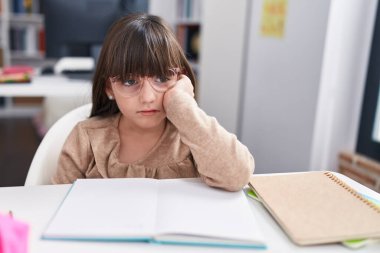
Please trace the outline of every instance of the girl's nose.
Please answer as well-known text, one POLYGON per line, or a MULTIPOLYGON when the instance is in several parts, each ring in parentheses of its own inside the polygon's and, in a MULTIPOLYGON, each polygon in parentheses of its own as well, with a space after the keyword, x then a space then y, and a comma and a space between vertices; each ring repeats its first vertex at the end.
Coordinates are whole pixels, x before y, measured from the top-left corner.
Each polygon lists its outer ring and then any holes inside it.
POLYGON ((140 97, 140 101, 143 103, 149 103, 153 102, 156 98, 156 92, 151 85, 149 80, 146 78, 144 78, 142 84, 141 90, 139 95, 140 97))

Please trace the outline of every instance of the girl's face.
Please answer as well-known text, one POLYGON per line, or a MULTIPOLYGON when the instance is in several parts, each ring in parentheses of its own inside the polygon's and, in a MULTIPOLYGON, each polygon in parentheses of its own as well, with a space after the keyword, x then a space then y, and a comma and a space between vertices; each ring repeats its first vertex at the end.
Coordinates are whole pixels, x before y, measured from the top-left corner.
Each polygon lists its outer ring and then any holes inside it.
POLYGON ((128 96, 120 89, 120 86, 125 85, 119 80, 110 78, 106 91, 108 96, 111 96, 115 99, 120 111, 126 122, 131 129, 144 130, 153 129, 162 126, 162 124, 166 118, 166 114, 163 107, 163 102, 164 92, 157 91, 152 84, 152 78, 143 77, 138 80, 140 82, 141 88, 139 92, 128 96))

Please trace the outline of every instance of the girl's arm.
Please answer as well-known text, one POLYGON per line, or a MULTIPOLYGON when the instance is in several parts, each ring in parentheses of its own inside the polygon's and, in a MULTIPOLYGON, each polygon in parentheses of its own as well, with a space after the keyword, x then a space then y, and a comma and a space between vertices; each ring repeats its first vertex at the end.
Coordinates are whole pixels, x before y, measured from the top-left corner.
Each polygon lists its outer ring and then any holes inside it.
POLYGON ((201 176, 208 185, 221 188, 232 191, 240 190, 247 184, 254 168, 254 160, 247 147, 238 141, 235 135, 230 133, 220 126, 216 119, 207 115, 204 111, 199 108, 193 97, 193 89, 190 80, 185 76, 181 76, 181 78, 174 87, 165 93, 163 104, 167 114, 167 118, 173 123, 178 130, 182 141, 189 146, 199 172, 201 176))
POLYGON ((76 179, 85 177, 85 169, 87 168, 90 161, 89 156, 89 141, 88 136, 84 129, 80 127, 80 124, 77 124, 67 138, 63 147, 58 161, 58 165, 56 173, 52 179, 53 184, 58 184, 73 183, 76 179))

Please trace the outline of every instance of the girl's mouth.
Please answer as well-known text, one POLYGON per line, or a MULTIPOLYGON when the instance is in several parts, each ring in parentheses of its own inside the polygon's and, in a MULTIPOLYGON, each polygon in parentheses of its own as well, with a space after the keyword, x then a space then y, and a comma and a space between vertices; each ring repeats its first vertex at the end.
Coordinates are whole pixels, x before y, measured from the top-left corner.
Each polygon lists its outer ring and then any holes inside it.
POLYGON ((143 111, 139 111, 138 113, 144 116, 150 116, 155 114, 159 112, 159 110, 141 110, 143 111))

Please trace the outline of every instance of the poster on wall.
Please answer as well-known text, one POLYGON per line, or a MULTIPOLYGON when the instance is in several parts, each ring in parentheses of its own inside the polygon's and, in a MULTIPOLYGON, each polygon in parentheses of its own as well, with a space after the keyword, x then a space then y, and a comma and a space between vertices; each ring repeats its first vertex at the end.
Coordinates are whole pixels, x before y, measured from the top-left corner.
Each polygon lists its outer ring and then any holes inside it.
POLYGON ((260 33, 263 37, 268 37, 283 38, 286 19, 288 0, 264 0, 262 9, 260 33))

